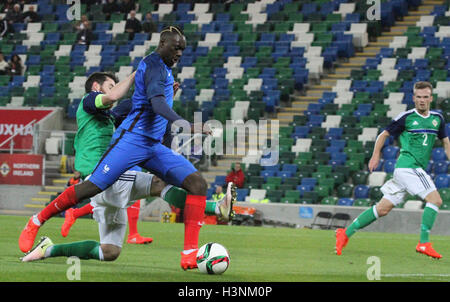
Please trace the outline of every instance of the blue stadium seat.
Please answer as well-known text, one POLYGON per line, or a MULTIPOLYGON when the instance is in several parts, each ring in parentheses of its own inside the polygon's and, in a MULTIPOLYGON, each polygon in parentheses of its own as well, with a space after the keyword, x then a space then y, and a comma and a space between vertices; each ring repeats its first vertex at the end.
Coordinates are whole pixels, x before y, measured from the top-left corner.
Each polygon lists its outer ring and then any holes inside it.
POLYGON ((432 151, 432 160, 435 161, 447 160, 446 156, 444 148, 440 147, 441 148, 434 148, 432 151))
POLYGON ((236 189, 237 199, 237 201, 245 201, 245 197, 248 196, 249 192, 249 190, 244 188, 242 189, 238 189, 240 188, 236 189))
POLYGON ((437 188, 438 189, 445 188, 449 187, 449 175, 447 174, 439 174, 435 177, 434 181, 437 188))
POLYGON ((392 48, 383 47, 385 48, 381 48, 379 53, 377 54, 377 58, 389 58, 393 56, 394 54, 394 49, 392 48))
POLYGON ((370 187, 366 185, 356 185, 354 191, 354 197, 355 199, 364 198, 368 198, 369 196, 369 191, 370 187))
POLYGON ((282 171, 289 171, 292 173, 298 172, 297 171, 298 166, 295 164, 283 164, 282 169, 282 171))
POLYGON ((346 162, 347 158, 347 154, 343 152, 339 152, 337 153, 331 153, 331 160, 329 161, 330 165, 334 165, 332 166, 339 165, 344 165, 346 162), (330 163, 331 162, 333 163, 330 163))
POLYGON ((341 152, 343 150, 339 147, 331 146, 327 146, 329 147, 326 147, 325 152, 327 152, 331 154, 331 158, 333 158, 333 154, 336 154, 341 152))
POLYGON ((393 173, 395 168, 396 160, 397 159, 388 159, 390 160, 385 160, 383 168, 385 173, 393 173))
POLYGON ((265 178, 263 179, 266 181, 268 177, 273 177, 277 175, 275 174, 279 171, 269 170, 263 170, 260 172, 260 176, 265 178))
POLYGON ((290 171, 278 171, 275 176, 284 178, 288 178, 292 177, 294 173, 290 171))
POLYGON ((396 159, 400 149, 398 148, 400 147, 392 146, 388 146, 384 148, 383 147, 382 154, 384 159, 396 159))
POLYGON ((240 47, 236 45, 227 45, 223 54, 223 57, 227 58, 231 56, 238 56, 240 52, 240 47))
POLYGON ((347 143, 346 140, 334 140, 330 142, 330 147, 337 147, 341 149, 342 151, 343 149, 343 147, 344 149, 347 143))
POLYGON ((298 185, 296 188, 300 193, 302 197, 304 192, 309 192, 313 190, 314 189, 314 185, 309 185, 301 184, 303 185, 298 185))
POLYGON ((40 63, 40 55, 29 55, 27 58, 27 65, 39 65, 40 63))
POLYGON ((277 165, 265 166, 263 168, 264 170, 277 171, 281 170, 280 169, 280 164, 275 164, 277 165))
POLYGON ((60 42, 60 33, 56 32, 57 33, 47 33, 45 36, 45 40, 43 42, 44 45, 49 44, 56 44, 59 40, 60 42))
POLYGON ((411 59, 403 58, 399 58, 397 61, 395 68, 395 69, 400 70, 398 71, 412 69, 413 67, 413 63, 411 59))
POLYGON ((41 87, 40 96, 43 97, 50 97, 54 95, 55 91, 55 87, 53 86, 43 86, 41 87))
POLYGON ((310 127, 308 126, 295 126, 294 129, 293 134, 292 132, 291 137, 296 139, 299 138, 306 138, 310 131, 310 127))
POLYGON ((350 198, 340 198, 338 201, 337 205, 342 206, 352 206, 354 201, 354 199, 350 198))
POLYGON ((217 15, 216 13, 216 18, 215 18, 217 22, 229 22, 230 20, 230 14, 228 13, 218 13, 217 15))
POLYGON ((363 65, 363 69, 367 70, 368 69, 377 69, 378 65, 380 64, 381 58, 367 58, 364 67, 363 65))
POLYGON ((207 200, 211 200, 212 199, 212 195, 213 195, 215 191, 215 187, 211 187, 207 189, 207 194, 206 196, 207 200))
POLYGON ((53 74, 55 71, 55 66, 53 65, 44 65, 42 69, 42 71, 48 73, 53 74))
POLYGON ((315 178, 302 178, 301 183, 301 185, 305 185, 313 187, 317 184, 317 179, 315 178))
POLYGON ((221 185, 225 185, 226 180, 226 176, 218 175, 216 175, 215 179, 215 183, 221 185))
POLYGON ((26 45, 16 45, 14 51, 15 54, 26 54, 28 49, 26 45))
POLYGON ((449 163, 447 161, 443 160, 439 161, 435 161, 433 165, 433 170, 436 175, 439 174, 444 174, 448 172, 449 163))
POLYGON ((330 128, 329 130, 324 137, 324 139, 332 140, 336 139, 340 139, 343 134, 343 128, 330 128))
POLYGON ((309 118, 308 122, 308 126, 314 127, 317 126, 321 126, 322 122, 324 122, 325 117, 323 116, 325 115, 310 115, 309 118))

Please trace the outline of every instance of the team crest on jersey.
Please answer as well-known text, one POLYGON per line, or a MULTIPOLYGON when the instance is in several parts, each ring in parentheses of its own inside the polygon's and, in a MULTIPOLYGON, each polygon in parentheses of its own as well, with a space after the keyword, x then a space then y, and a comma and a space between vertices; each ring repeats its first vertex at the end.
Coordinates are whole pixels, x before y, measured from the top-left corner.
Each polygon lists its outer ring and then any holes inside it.
POLYGON ((106 163, 105 165, 102 172, 105 174, 109 172, 110 168, 106 163))
POLYGON ((434 127, 437 127, 438 123, 439 122, 435 119, 433 119, 432 123, 434 127))

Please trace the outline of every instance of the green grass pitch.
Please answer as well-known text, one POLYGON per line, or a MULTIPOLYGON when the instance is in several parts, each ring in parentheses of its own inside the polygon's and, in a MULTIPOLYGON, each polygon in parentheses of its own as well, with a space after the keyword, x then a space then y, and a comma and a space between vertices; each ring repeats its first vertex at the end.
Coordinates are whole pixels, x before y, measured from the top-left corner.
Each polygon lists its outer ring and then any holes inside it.
MULTIPOLYGON (((213 241, 223 244, 229 250, 231 257, 230 268, 222 275, 212 275, 202 274, 198 270, 184 271, 179 267, 180 253, 182 248, 184 228, 183 224, 166 224, 154 222, 139 222, 138 229, 142 235, 153 237, 154 242, 149 245, 133 245, 124 243, 122 253, 115 262, 101 262, 94 260, 81 260, 80 281, 87 282, 274 282, 378 282, 367 279, 368 270, 373 272, 374 262, 368 262, 369 257, 376 256, 379 261, 380 282, 409 282, 450 281, 450 237, 433 235, 431 239, 436 250, 444 255, 439 261, 414 252, 419 234, 401 234, 361 232, 354 235, 340 257, 334 254, 334 231, 322 230, 212 225, 203 225, 200 236, 200 245, 213 241)), ((22 255, 18 247, 18 237, 28 218, 17 216, 0 216, 0 282, 42 281, 47 282, 68 282, 67 272, 71 265, 66 262, 68 258, 58 257, 30 263, 21 263, 19 259, 22 255)), ((63 218, 53 218, 41 228, 37 238, 46 234, 56 243, 64 243, 83 240, 98 240, 97 223, 91 219, 81 219, 73 226, 68 238, 63 238, 60 234, 60 228, 63 222, 63 218)))

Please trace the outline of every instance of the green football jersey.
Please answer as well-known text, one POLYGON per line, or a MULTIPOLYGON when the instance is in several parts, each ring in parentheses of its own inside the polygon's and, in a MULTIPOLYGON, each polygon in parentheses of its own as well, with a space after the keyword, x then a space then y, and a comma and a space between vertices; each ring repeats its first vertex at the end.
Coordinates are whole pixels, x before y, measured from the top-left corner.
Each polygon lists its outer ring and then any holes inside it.
POLYGON ((74 140, 75 156, 75 170, 79 171, 83 178, 92 173, 98 162, 108 147, 115 129, 114 124, 114 119, 108 110, 103 110, 98 108, 99 106, 95 104, 96 100, 98 105, 98 98, 101 98, 101 93, 97 92, 91 92, 83 97, 76 112, 76 117, 78 129, 74 140))
POLYGON ((431 110, 426 117, 419 114, 415 109, 413 109, 399 114, 386 129, 392 135, 399 138, 400 146, 401 144, 400 154, 397 160, 395 168, 421 168, 426 169, 430 160, 432 151, 436 138, 442 139, 447 137, 445 126, 445 121, 443 117, 440 113, 431 110))

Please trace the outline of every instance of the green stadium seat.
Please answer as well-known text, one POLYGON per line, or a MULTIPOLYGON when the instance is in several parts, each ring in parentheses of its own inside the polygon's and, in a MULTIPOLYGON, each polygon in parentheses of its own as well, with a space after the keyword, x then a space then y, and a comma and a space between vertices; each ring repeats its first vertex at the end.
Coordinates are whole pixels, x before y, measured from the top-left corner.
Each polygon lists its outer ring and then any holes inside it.
POLYGON ((327 197, 326 197, 321 200, 321 204, 324 205, 336 205, 338 201, 338 197, 333 196, 329 196, 327 197))

